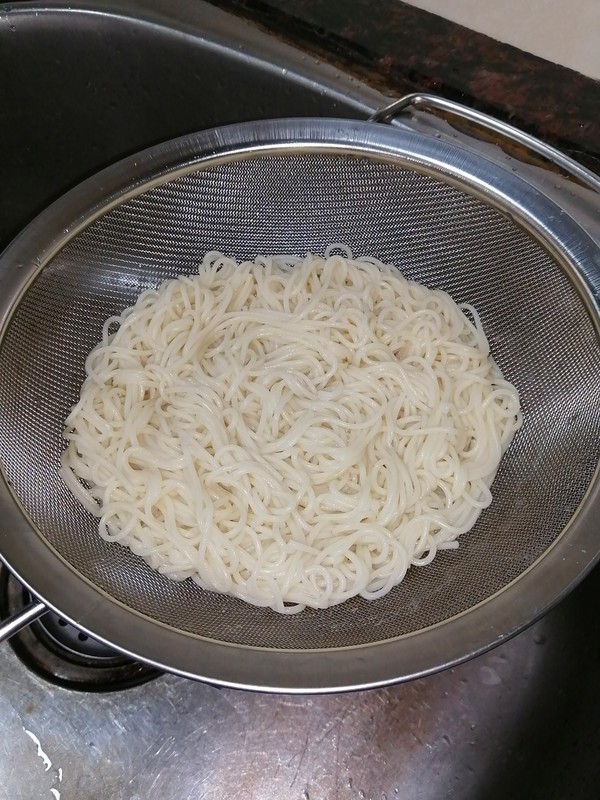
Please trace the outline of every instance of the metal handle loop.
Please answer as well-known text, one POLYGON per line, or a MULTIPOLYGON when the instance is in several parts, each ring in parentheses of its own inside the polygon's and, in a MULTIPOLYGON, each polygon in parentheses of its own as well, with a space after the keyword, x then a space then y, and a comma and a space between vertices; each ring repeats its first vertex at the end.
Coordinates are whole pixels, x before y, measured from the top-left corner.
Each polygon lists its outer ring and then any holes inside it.
POLYGON ((510 125, 478 111, 446 99, 432 95, 415 93, 406 96, 376 111, 368 120, 375 122, 388 122, 398 114, 410 108, 428 111, 441 110, 462 118, 501 135, 540 155, 561 168, 582 184, 600 194, 600 178, 592 172, 558 150, 530 135, 525 133, 510 125))

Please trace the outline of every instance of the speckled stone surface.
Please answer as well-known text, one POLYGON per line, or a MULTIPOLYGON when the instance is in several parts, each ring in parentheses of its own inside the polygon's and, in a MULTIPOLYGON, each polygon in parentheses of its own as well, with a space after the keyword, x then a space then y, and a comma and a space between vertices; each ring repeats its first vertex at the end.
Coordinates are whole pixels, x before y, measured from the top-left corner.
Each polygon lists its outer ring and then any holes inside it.
POLYGON ((556 146, 600 174, 600 82, 439 17, 396 0, 293 0, 211 0, 215 5, 243 16, 284 39, 333 63, 392 96, 418 91, 429 91, 476 108, 508 122, 556 146))

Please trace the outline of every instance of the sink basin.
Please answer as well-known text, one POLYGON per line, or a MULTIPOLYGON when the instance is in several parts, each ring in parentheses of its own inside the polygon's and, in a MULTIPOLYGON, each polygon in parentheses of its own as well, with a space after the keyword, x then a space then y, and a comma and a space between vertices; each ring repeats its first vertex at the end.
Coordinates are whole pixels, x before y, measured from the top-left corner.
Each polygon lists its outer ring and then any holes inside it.
POLYGON ((255 31, 227 15, 200 2, 181 0, 177 2, 79 2, 74 10, 66 3, 22 3, 0 6, 0 64, 4 78, 0 90, 0 143, 2 158, 0 205, 0 250, 34 216, 57 197, 89 175, 131 153, 176 136, 214 126, 262 118, 321 115, 364 118, 384 100, 381 95, 344 78, 335 71, 255 31))
MULTIPOLYGON (((285 697, 216 688, 169 675, 121 694, 85 695, 52 686, 27 671, 7 644, 0 648, 0 795, 13 798, 54 797, 175 798, 314 800, 474 798, 478 800, 592 798, 598 794, 600 735, 600 621, 600 574, 596 569, 571 595, 532 627, 488 653, 452 669, 396 687, 325 697, 285 697)), ((97 169, 158 141, 211 126, 258 118, 323 115, 364 118, 385 101, 378 93, 204 3, 203 2, 79 2, 76 10, 64 3, 0 5, 0 153, 0 249, 47 204, 97 169)))

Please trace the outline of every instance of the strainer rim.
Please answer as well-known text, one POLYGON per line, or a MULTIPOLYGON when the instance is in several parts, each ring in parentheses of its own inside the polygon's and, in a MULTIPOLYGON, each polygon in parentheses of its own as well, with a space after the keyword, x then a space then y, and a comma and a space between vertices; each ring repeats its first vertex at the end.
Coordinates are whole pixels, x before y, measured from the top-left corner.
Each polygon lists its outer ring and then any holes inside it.
MULTIPOLYGON (((231 649, 240 645, 204 640, 166 626, 127 607, 90 583, 56 553, 19 511, 4 477, 0 489, 0 505, 6 522, 0 530, 0 557, 31 592, 82 630, 131 656, 178 674, 236 687, 292 692, 316 692, 365 688, 423 675, 466 659, 506 639, 530 623, 561 598, 598 560, 600 549, 594 540, 593 512, 600 498, 598 471, 569 528, 530 568, 499 592, 477 605, 432 627, 388 641, 331 650, 274 651, 266 648, 246 648, 242 666, 231 658, 231 649), (561 578, 560 592, 540 579, 546 575, 561 578), (50 591, 40 588, 53 576, 50 591), (493 624, 487 611, 494 604, 493 624), (201 647, 191 646, 190 639, 201 642, 201 647), (346 657, 349 649, 355 652, 353 660, 346 657), (135 626, 126 624, 135 616, 135 626), (170 660, 177 652, 177 664, 170 660)), ((0 258, 0 272, 9 288, 0 304, 0 345, 12 313, 38 272, 83 228, 114 206, 153 186, 202 167, 215 165, 227 159, 304 150, 359 155, 392 161, 455 183, 510 215, 558 254, 572 276, 577 276, 596 324, 600 292, 599 245, 547 195, 520 177, 467 150, 414 132, 347 120, 299 120, 272 120, 235 125, 194 134, 157 146, 122 161, 84 182, 54 203, 25 229, 0 258), (18 264, 30 264, 29 269, 16 270, 18 264), (151 166, 150 181, 142 181, 151 166)))

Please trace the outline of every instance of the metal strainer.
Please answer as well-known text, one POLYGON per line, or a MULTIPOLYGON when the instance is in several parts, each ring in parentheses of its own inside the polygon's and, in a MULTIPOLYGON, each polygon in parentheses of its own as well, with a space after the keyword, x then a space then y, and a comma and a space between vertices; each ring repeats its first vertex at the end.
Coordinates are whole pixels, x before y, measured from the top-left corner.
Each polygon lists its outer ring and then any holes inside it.
POLYGON ((2 465, 0 552, 8 565, 36 596, 88 633, 132 655, 177 673, 230 685, 290 691, 319 691, 381 684, 429 672, 480 651, 531 622, 586 572, 600 552, 592 516, 600 511, 597 476, 600 451, 599 245, 563 208, 511 169, 443 140, 383 125, 334 120, 284 120, 244 124, 185 137, 124 161, 76 189, 36 219, 0 260, 2 335, 0 346, 0 457, 2 465), (160 576, 127 549, 100 540, 96 520, 82 509, 58 474, 64 420, 83 380, 85 356, 99 340, 103 321, 133 303, 140 292, 180 273, 193 272, 206 250, 217 249, 241 259, 261 254, 321 252, 333 241, 349 245, 355 255, 369 255, 398 264, 405 274, 477 307, 502 372, 521 392, 524 422, 504 460, 492 489, 495 500, 455 551, 440 553, 429 567, 411 569, 403 583, 384 598, 370 603, 358 598, 330 609, 285 616, 160 576))

